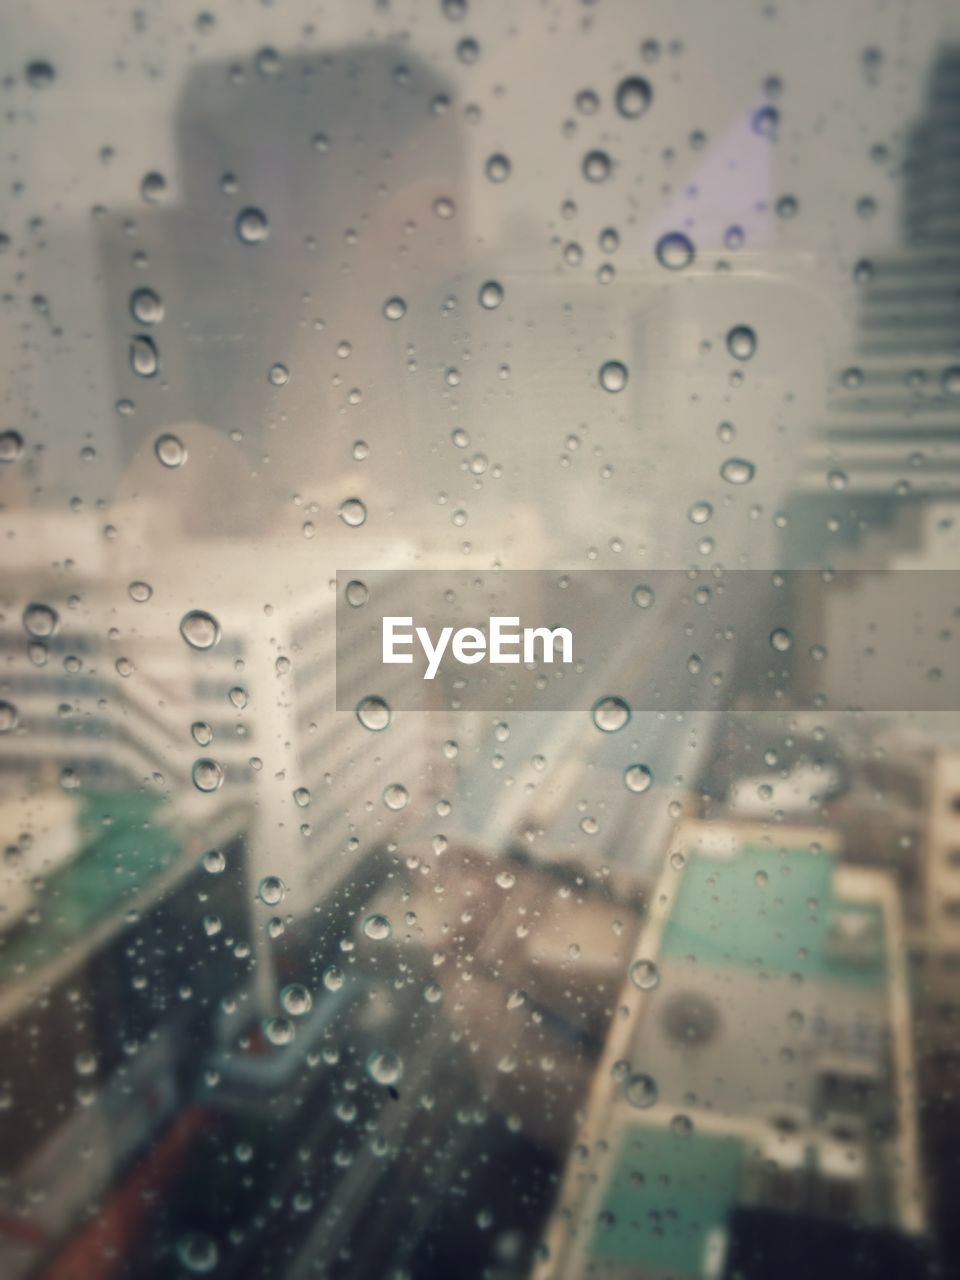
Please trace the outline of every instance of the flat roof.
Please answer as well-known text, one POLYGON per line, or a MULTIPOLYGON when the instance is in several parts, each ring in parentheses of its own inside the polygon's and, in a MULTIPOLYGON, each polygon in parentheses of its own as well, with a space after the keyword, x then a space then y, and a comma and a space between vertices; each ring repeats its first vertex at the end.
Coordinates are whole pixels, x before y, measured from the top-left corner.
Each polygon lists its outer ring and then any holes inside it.
POLYGON ((690 852, 678 885, 676 898, 664 932, 660 959, 693 960, 709 967, 735 966, 763 974, 798 974, 809 981, 879 988, 888 982, 882 909, 877 903, 852 901, 837 895, 834 883, 839 861, 828 851, 814 852, 809 846, 773 845, 744 841, 730 858, 690 852), (879 945, 873 956, 831 946, 831 931, 839 917, 861 917, 879 945))

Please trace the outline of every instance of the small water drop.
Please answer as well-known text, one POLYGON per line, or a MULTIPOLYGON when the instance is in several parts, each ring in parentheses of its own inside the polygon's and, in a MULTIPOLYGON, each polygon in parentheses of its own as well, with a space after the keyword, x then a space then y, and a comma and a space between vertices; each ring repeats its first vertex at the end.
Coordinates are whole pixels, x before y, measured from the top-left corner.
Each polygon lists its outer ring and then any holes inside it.
POLYGON ((653 780, 652 772, 647 765, 640 763, 634 763, 626 767, 623 775, 626 788, 632 792, 639 794, 646 792, 651 787, 653 780))
POLYGON ((163 303, 160 297, 153 289, 144 287, 133 291, 130 297, 129 304, 130 312, 133 318, 138 324, 153 325, 160 323, 164 317, 165 311, 163 303))
POLYGON ((659 971, 654 961, 647 959, 638 959, 630 966, 629 977, 634 986, 640 990, 647 991, 655 989, 659 985, 660 979, 659 971))
POLYGON ((183 638, 191 648, 198 650, 208 650, 218 644, 221 637, 220 624, 214 616, 206 611, 195 609, 187 612, 182 618, 180 624, 180 631, 183 638))
POLYGON ((657 259, 661 266, 674 271, 685 269, 691 265, 695 258, 695 248, 692 242, 685 234, 678 232, 670 232, 661 237, 656 246, 655 253, 657 259))
POLYGON ((739 361, 747 361, 754 355, 757 348, 757 338, 753 329, 745 325, 738 325, 730 329, 726 336, 726 346, 730 355, 739 361))
POLYGON ((34 602, 27 605, 22 614, 22 624, 28 635, 35 639, 47 639, 55 635, 59 627, 59 616, 56 610, 48 605, 34 602))
POLYGON ((616 90, 615 97, 616 108, 621 115, 628 119, 637 119, 647 111, 652 101, 653 94, 651 86, 647 80, 638 76, 631 76, 621 81, 616 90))
POLYGON ((219 1252, 215 1241, 208 1236, 198 1232, 192 1232, 178 1240, 177 1257, 186 1270, 194 1274, 206 1274, 214 1270, 218 1262, 219 1252))
POLYGON ((629 373, 626 365, 619 361, 612 360, 604 363, 599 370, 599 381, 602 388, 609 393, 620 393, 626 386, 629 379, 629 373))
POLYGON ((393 811, 399 811, 406 807, 409 801, 409 794, 406 788, 401 784, 395 783, 386 787, 383 793, 382 799, 387 808, 393 811))
POLYGON ((256 207, 247 207, 238 213, 235 223, 235 228, 238 239, 245 244, 252 245, 261 243, 266 240, 269 233, 269 225, 265 214, 256 207))
POLYGON ((155 439, 154 451, 157 458, 163 466, 172 469, 179 468, 187 461, 187 451, 181 440, 176 436, 170 433, 163 433, 155 439))
POLYGON ((284 883, 280 877, 275 875, 269 875, 262 878, 259 882, 257 890, 257 896, 264 905, 272 907, 279 905, 285 895, 286 889, 284 883))
POLYGON ((152 203, 160 202, 166 196, 167 186, 165 177, 157 171, 151 171, 142 178, 140 187, 141 195, 145 202, 152 203))
POLYGON ((370 939, 376 941, 386 941, 392 936, 392 927, 389 920, 384 914, 374 913, 365 918, 363 925, 363 933, 370 939))
POLYGON ((284 987, 280 994, 280 1002, 286 1013, 293 1017, 303 1017, 311 1011, 313 1002, 310 991, 300 983, 293 983, 284 987))
POLYGON ((20 432, 12 429, 0 432, 0 463, 10 463, 16 461, 20 456, 23 450, 24 441, 20 432))
POLYGON ((266 1038, 271 1044, 277 1047, 284 1047, 292 1043, 295 1037, 295 1025, 286 1017, 274 1017, 265 1020, 263 1027, 266 1038))
POLYGON ((348 498, 341 503, 338 512, 339 517, 348 527, 358 527, 364 524, 367 518, 367 510, 365 504, 358 498, 348 498))
POLYGON ((218 849, 210 849, 205 852, 202 857, 202 864, 203 868, 208 874, 215 875, 221 874, 226 869, 226 859, 224 853, 218 849))
POLYGON ((402 1076, 403 1066, 401 1058, 394 1052, 390 1050, 376 1050, 369 1055, 366 1065, 367 1071, 371 1079, 376 1083, 383 1086, 393 1086, 402 1076))
POLYGON ((328 991, 335 992, 342 988, 344 981, 344 976, 342 970, 334 965, 330 965, 324 971, 322 977, 323 985, 328 991))
POLYGON ((485 167, 486 176, 494 183, 503 183, 511 176, 512 166, 508 157, 502 153, 495 153, 487 159, 485 167))
POLYGON ((707 523, 711 518, 713 514, 712 504, 702 501, 692 505, 687 512, 689 521, 696 525, 701 525, 707 523))
POLYGON ((721 478, 731 485, 743 485, 749 483, 755 476, 755 467, 753 463, 745 459, 739 458, 729 458, 721 465, 720 472, 721 478))
POLYGON ((56 73, 52 64, 45 60, 37 59, 28 63, 25 69, 25 76, 27 83, 31 88, 39 90, 45 89, 53 83, 56 77, 56 73))
POLYGON ((147 335, 134 335, 130 341, 129 353, 130 367, 137 376, 143 378, 152 378, 158 374, 160 366, 159 351, 153 339, 147 335))
POLYGON ((604 732, 610 733, 619 731, 629 722, 631 715, 630 707, 624 699, 618 696, 611 695, 599 699, 594 705, 592 712, 592 718, 597 728, 604 732))
POLYGON ((586 180, 592 183, 600 183, 606 181, 612 173, 612 162, 608 153, 597 148, 586 153, 583 159, 581 169, 586 180))
POLYGON ((482 308, 489 310, 496 309, 501 304, 504 294, 502 286, 496 280, 489 280, 482 285, 478 294, 478 299, 482 308))
POLYGON ((371 695, 361 700, 356 706, 356 715, 361 725, 367 729, 376 732, 385 730, 391 722, 391 711, 385 700, 379 696, 371 695))
POLYGON ((650 1075, 640 1072, 629 1074, 624 1083, 624 1092, 627 1102, 632 1106, 639 1109, 646 1109, 651 1107, 656 1103, 658 1096, 658 1087, 655 1080, 650 1075))
POLYGON ((192 768, 192 778, 195 788, 204 793, 212 793, 220 789, 224 780, 224 769, 216 760, 208 757, 197 759, 192 768))

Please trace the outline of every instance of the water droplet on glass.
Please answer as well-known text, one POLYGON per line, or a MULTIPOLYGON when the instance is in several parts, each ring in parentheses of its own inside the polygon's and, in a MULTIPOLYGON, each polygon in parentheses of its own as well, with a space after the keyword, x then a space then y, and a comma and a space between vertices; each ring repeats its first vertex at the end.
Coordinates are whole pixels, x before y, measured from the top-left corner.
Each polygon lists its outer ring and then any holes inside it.
POLYGON ((25 71, 26 81, 31 88, 41 90, 47 88, 55 79, 56 74, 53 66, 48 61, 37 59, 27 64, 25 71))
POLYGON ((286 385, 289 381, 290 377, 289 371, 286 366, 278 362, 270 366, 267 376, 269 381, 273 386, 278 387, 286 385))
POLYGON ((274 1017, 266 1020, 263 1025, 266 1038, 271 1044, 277 1047, 284 1047, 292 1043, 295 1037, 295 1026, 287 1017, 274 1017))
POLYGON ((138 324, 151 325, 158 324, 163 320, 165 312, 163 303, 159 295, 152 289, 144 287, 134 290, 130 297, 129 306, 132 317, 138 324))
POLYGON ((344 595, 347 603, 353 607, 360 607, 364 605, 369 598, 369 590, 361 580, 353 579, 346 584, 344 595))
POLYGON ((196 721, 191 726, 191 734, 195 742, 202 747, 208 746, 213 739, 213 731, 211 727, 208 723, 201 721, 196 721))
POLYGON ((304 1017, 312 1008, 312 997, 310 991, 300 983, 294 983, 286 986, 280 993, 280 1002, 286 1013, 293 1017, 304 1017))
POLYGON ((585 154, 582 163, 582 174, 589 182, 598 183, 605 181, 610 177, 612 170, 612 163, 609 155, 602 150, 594 149, 585 154))
POLYGON ((406 313, 407 308, 404 299, 398 296, 390 297, 384 304, 383 309, 383 314, 388 320, 395 321, 400 320, 406 313))
POLYGON ((720 475, 726 482, 735 485, 741 485, 749 483, 755 475, 755 468, 753 462, 740 458, 730 458, 723 463, 720 469, 720 475))
POLYGON ((381 731, 386 729, 391 721, 391 711, 385 700, 379 696, 371 695, 361 700, 356 706, 356 716, 360 723, 367 729, 373 731, 381 731))
POLYGON ((795 196, 787 194, 780 197, 777 201, 775 206, 775 210, 778 216, 783 220, 792 220, 796 215, 799 208, 799 202, 795 196))
POLYGON ((498 872, 495 878, 495 882, 500 889, 508 890, 512 889, 516 883, 516 878, 515 874, 509 871, 503 870, 498 872))
POLYGON ((205 852, 202 857, 202 862, 203 868, 208 874, 215 875, 221 874, 226 869, 226 859, 224 853, 218 849, 210 849, 205 852))
POLYGON ((365 505, 359 498, 348 498, 341 503, 338 512, 339 518, 350 527, 358 527, 364 524, 367 518, 367 510, 365 505))
POLYGON ((639 1109, 646 1109, 653 1106, 656 1102, 658 1097, 658 1087, 653 1077, 643 1073, 633 1073, 626 1078, 624 1085, 624 1092, 627 1102, 632 1106, 639 1109))
POLYGON ((615 732, 621 730, 629 721, 631 717, 631 711, 626 701, 619 696, 611 695, 599 699, 595 704, 592 711, 592 717, 596 727, 605 732, 615 732))
POLYGON ((699 502, 692 505, 688 511, 688 518, 693 524, 700 525, 704 524, 709 521, 713 514, 713 509, 711 504, 707 502, 699 502))
POLYGON ((331 965, 326 968, 322 976, 323 985, 328 990, 332 992, 338 991, 342 988, 344 981, 344 976, 341 969, 337 966, 331 965))
POLYGON ((622 362, 612 360, 604 363, 599 370, 599 381, 602 388, 606 391, 612 393, 619 393, 626 387, 629 377, 628 369, 622 362))
POLYGON ((148 583, 139 580, 131 582, 128 586, 128 593, 131 599, 139 603, 143 603, 149 601, 153 593, 152 587, 148 583))
POLYGON ((486 175, 491 182, 501 183, 507 180, 511 174, 512 166, 508 157, 502 153, 496 153, 487 158, 485 169, 486 175))
POLYGON ((653 94, 649 82, 642 77, 632 76, 621 81, 616 90, 615 101, 617 109, 622 116, 629 119, 636 119, 643 115, 650 106, 653 94))
POLYGON ((638 794, 645 792, 651 787, 653 780, 652 772, 647 765, 640 763, 635 763, 628 766, 624 772, 624 782, 627 789, 638 794))
POLYGON ((634 986, 643 991, 653 990, 659 985, 660 977, 658 969, 655 963, 648 959, 639 959, 630 966, 629 977, 634 986))
POLYGON ((131 338, 129 351, 130 365, 133 372, 138 376, 144 378, 151 378, 157 375, 159 368, 159 352, 152 338, 146 335, 136 335, 131 338))
POLYGON ((646 609, 651 607, 655 600, 655 594, 652 588, 644 584, 640 584, 634 588, 632 595, 632 600, 636 606, 642 609, 646 609))
POLYGON ((311 793, 309 789, 305 787, 299 787, 294 790, 293 795, 294 800, 298 807, 304 808, 309 806, 311 802, 311 793))
POLYGON ((149 203, 157 203, 164 198, 167 188, 166 180, 162 174, 155 170, 146 174, 141 181, 140 191, 143 199, 149 203))
POLYGON ((394 811, 399 811, 406 807, 409 801, 409 794, 406 788, 401 784, 390 784, 383 792, 383 801, 386 807, 394 811))
POLYGON ((210 1272, 216 1267, 219 1255, 216 1243, 208 1236, 197 1232, 193 1232, 180 1239, 177 1245, 177 1255, 180 1262, 192 1274, 205 1274, 210 1272))
POLYGON ((221 631, 219 623, 213 615, 203 610, 196 610, 188 611, 180 621, 180 631, 183 638, 191 648, 198 650, 207 650, 213 648, 219 641, 221 637, 221 631))
POLYGON ((15 705, 5 700, 0 700, 0 734, 12 732, 17 726, 19 722, 19 714, 15 705))
POLYGON ((793 642, 790 632, 784 628, 775 628, 770 635, 770 644, 777 652, 786 652, 791 649, 793 642))
POLYGON ((726 336, 726 344, 729 354, 734 358, 740 361, 749 360, 755 353, 757 346, 757 338, 753 329, 745 325, 739 325, 730 329, 726 336))
POLYGON ((661 237, 656 246, 655 254, 660 265, 670 270, 683 270, 693 263, 695 256, 695 249, 691 240, 681 232, 670 232, 661 237))
POLYGON ((224 771, 221 765, 215 760, 205 756, 195 762, 192 769, 192 779, 196 789, 207 794, 217 791, 222 786, 224 779, 224 771))
POLYGON ((777 137, 779 121, 779 113, 776 108, 769 105, 764 105, 754 111, 751 121, 753 132, 759 136, 775 141, 777 137))
POLYGON ((368 1074, 374 1082, 383 1086, 392 1086, 401 1078, 403 1068, 401 1059, 396 1053, 390 1050, 376 1050, 369 1055, 366 1065, 368 1074))
POLYGON ((266 217, 262 211, 254 207, 247 207, 238 213, 235 224, 236 234, 241 242, 252 245, 261 243, 266 239, 269 233, 269 225, 266 217))
POLYGON ((23 448, 23 436, 17 431, 12 429, 0 432, 0 463, 10 463, 16 461, 21 455, 23 448))
POLYGON ((174 469, 183 465, 187 458, 187 450, 179 438, 171 433, 164 433, 157 437, 154 447, 156 457, 165 467, 174 469))
POLYGON ((375 913, 368 916, 363 922, 363 933, 370 939, 376 941, 383 941, 389 939, 392 934, 392 927, 388 918, 381 914, 375 913))
POLYGON ((28 635, 35 639, 47 639, 55 634, 59 626, 59 616, 54 608, 48 605, 40 603, 29 603, 24 610, 22 617, 22 623, 28 635))
POLYGON ((282 900, 285 895, 285 886, 281 878, 275 875, 268 875, 260 879, 257 890, 257 896, 263 904, 272 907, 277 906, 282 900))
POLYGON ((479 291, 478 298, 480 304, 484 309, 491 310, 496 309, 501 304, 504 294, 503 288, 497 281, 489 280, 482 285, 479 291))

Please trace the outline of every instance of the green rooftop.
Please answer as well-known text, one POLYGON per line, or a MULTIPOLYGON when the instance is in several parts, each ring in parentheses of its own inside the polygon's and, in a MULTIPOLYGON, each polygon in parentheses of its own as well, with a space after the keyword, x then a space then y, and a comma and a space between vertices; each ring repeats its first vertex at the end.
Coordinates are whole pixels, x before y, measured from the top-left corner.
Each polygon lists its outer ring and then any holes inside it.
POLYGON ((833 886, 837 863, 833 854, 811 852, 807 847, 782 849, 746 844, 731 858, 718 858, 692 853, 679 880, 678 896, 665 931, 661 957, 695 961, 709 967, 735 965, 768 974, 798 973, 808 980, 878 987, 886 983, 886 958, 883 947, 883 914, 876 904, 851 902, 836 897, 833 886), (877 940, 874 946, 838 946, 836 937, 841 920, 848 927, 862 921, 863 936, 877 940))
POLYGON ((742 1147, 738 1138, 726 1135, 679 1135, 669 1130, 633 1125, 627 1128, 622 1137, 600 1219, 595 1225, 589 1253, 594 1262, 635 1268, 638 1276, 647 1268, 678 1275, 701 1275, 709 1232, 725 1225, 739 1188, 742 1147))
POLYGON ((126 791, 90 793, 84 797, 80 823, 80 842, 77 854, 49 875, 36 903, 42 917, 37 924, 23 923, 0 938, 0 982, 12 980, 65 951, 97 923, 122 909, 152 880, 170 867, 182 850, 177 836, 159 820, 160 798, 143 793, 126 791))

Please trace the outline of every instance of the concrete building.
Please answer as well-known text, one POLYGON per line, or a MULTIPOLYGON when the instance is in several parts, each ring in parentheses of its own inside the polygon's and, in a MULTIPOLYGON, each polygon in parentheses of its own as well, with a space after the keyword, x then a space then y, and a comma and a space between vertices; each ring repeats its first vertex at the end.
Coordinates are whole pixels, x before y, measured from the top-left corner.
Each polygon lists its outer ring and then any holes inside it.
POLYGON ((926 1213, 918 1163, 910 1017, 902 926, 894 883, 884 874, 842 866, 835 841, 823 830, 689 821, 680 826, 618 1002, 626 1015, 613 1021, 584 1122, 545 1239, 537 1276, 557 1278, 649 1276, 700 1277, 769 1274, 780 1265, 812 1265, 830 1249, 829 1266, 860 1266, 868 1257, 900 1258, 900 1275, 915 1274, 926 1213))

